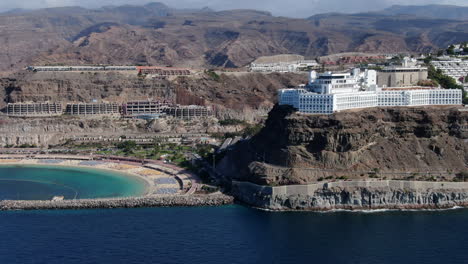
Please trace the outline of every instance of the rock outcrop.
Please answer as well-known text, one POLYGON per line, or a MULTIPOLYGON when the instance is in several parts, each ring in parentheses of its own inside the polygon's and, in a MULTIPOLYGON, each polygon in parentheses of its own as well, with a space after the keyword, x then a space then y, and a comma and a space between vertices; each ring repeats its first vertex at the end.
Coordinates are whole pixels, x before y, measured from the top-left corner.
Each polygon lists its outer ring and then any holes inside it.
POLYGON ((133 75, 110 72, 106 73, 94 72, 40 72, 36 73, 30 72, 20 72, 22 73, 12 74, 7 78, 0 78, 0 95, 5 94, 0 102, 0 107, 4 107, 6 103, 25 102, 31 101, 38 102, 48 101, 57 102, 90 102, 93 100, 101 100, 117 102, 123 102, 129 100, 153 98, 164 98, 172 101, 175 97, 175 93, 169 86, 169 82, 164 80, 156 80, 140 78, 134 73, 133 75))
POLYGON ((80 117, 66 117, 34 118, 16 119, 18 118, 5 118, 1 120, 0 127, 0 146, 4 146, 8 145, 15 146, 19 146, 24 144, 42 146, 54 145, 62 143, 74 136, 80 136, 91 135, 95 136, 116 135, 120 135, 146 132, 146 122, 139 120, 123 120, 98 117, 94 119, 90 118, 85 119, 80 117))
POLYGON ((355 182, 338 182, 291 186, 273 187, 261 186, 244 182, 234 182, 232 192, 239 200, 256 207, 272 210, 310 210, 317 211, 340 210, 366 210, 389 209, 444 209, 459 206, 468 206, 468 183, 438 182, 380 181, 359 181, 355 182))
POLYGON ((276 106, 270 113, 264 129, 250 140, 241 141, 227 153, 217 168, 229 179, 251 182, 264 185, 278 185, 305 184, 325 180, 381 178, 379 179, 451 180, 457 174, 467 169, 468 159, 468 111, 459 111, 459 107, 378 108, 343 112, 330 115, 306 115, 297 113, 289 106, 276 106))
POLYGON ((227 127, 220 126, 217 119, 212 117, 202 118, 194 120, 183 120, 172 118, 150 121, 135 119, 125 119, 99 116, 93 117, 89 117, 59 116, 61 117, 39 118, 0 118, 0 147, 5 146, 17 146, 26 145, 45 146, 62 144, 69 140, 78 137, 114 137, 118 138, 124 135, 133 135, 156 136, 156 133, 172 134, 195 133, 208 133, 235 132, 237 128, 233 126, 227 127))

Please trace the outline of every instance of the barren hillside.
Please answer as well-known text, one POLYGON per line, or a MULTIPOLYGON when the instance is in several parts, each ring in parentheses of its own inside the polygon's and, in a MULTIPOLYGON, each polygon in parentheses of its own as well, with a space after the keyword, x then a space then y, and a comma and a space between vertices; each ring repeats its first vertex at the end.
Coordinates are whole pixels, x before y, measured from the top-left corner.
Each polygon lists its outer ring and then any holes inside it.
POLYGON ((319 15, 306 19, 295 19, 273 16, 266 12, 247 10, 237 10, 217 12, 209 10, 175 10, 157 3, 143 6, 109 7, 93 10, 76 7, 58 8, 0 14, 0 71, 12 71, 17 70, 29 64, 108 64, 177 65, 197 67, 237 67, 246 65, 260 56, 290 53, 300 54, 309 58, 317 56, 349 51, 377 52, 428 51, 444 47, 454 42, 460 42, 468 39, 467 21, 418 17, 413 15, 371 13, 350 15, 333 14, 319 15))
POLYGON ((208 105, 213 105, 227 117, 243 119, 247 116, 254 118, 259 115, 266 115, 276 101, 277 90, 286 87, 293 87, 306 82, 307 78, 306 74, 262 74, 258 73, 244 74, 220 73, 214 76, 203 72, 193 77, 179 77, 174 80, 156 80, 140 78, 136 75, 113 73, 45 72, 41 73, 23 72, 14 74, 7 78, 0 78, 0 97, 4 100, 0 101, 0 108, 4 107, 7 103, 37 101, 54 101, 63 102, 74 101, 78 102, 105 101, 125 102, 131 100, 162 99, 174 101, 180 104, 191 104, 203 101, 208 105))

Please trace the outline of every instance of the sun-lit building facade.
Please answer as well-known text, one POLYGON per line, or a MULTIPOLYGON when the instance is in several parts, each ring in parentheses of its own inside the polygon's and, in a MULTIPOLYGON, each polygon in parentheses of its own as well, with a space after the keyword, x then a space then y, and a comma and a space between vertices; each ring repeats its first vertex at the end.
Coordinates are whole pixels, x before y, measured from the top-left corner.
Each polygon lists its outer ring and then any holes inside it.
POLYGON ((377 87, 375 71, 369 71, 361 72, 355 69, 350 73, 334 73, 328 72, 321 75, 311 71, 309 82, 307 86, 301 88, 289 89, 284 89, 279 91, 279 105, 290 105, 298 109, 300 112, 312 114, 330 114, 345 110, 375 107, 410 106, 437 105, 462 105, 462 91, 458 89, 445 89, 423 88, 410 87, 398 88, 386 88, 382 89, 377 87))

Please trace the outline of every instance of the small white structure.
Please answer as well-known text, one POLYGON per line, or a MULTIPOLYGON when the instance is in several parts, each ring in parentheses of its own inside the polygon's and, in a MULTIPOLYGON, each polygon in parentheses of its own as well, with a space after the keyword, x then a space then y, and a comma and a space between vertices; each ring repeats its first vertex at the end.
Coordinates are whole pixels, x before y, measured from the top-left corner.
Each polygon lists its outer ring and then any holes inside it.
POLYGON ((301 70, 302 69, 306 69, 310 67, 313 68, 319 67, 319 64, 314 60, 302 60, 298 61, 287 62, 265 63, 252 63, 250 66, 250 71, 253 72, 296 72, 301 70))
POLYGON ((81 71, 85 72, 92 71, 134 71, 138 70, 136 66, 29 66, 25 69, 27 70, 37 72, 53 72, 74 71, 81 71))
POLYGON ((408 88, 390 88, 382 90, 375 85, 375 71, 367 71, 362 73, 357 69, 350 73, 334 73, 328 72, 320 75, 315 72, 311 72, 309 83, 305 88, 289 89, 280 90, 279 95, 279 105, 290 105, 298 109, 300 112, 314 114, 330 114, 340 111, 353 109, 375 107, 406 106, 439 105, 462 105, 462 91, 458 89, 408 88))

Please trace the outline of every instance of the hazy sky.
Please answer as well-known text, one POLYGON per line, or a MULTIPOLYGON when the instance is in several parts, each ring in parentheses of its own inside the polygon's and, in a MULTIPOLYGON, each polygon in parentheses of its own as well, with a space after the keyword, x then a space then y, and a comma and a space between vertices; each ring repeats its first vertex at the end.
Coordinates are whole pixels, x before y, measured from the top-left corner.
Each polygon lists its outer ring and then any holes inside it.
POLYGON ((245 8, 269 11, 276 15, 296 17, 307 17, 317 13, 334 12, 354 12, 378 10, 396 4, 408 5, 441 4, 463 5, 468 7, 468 0, 364 0, 162 0, 158 1, 140 0, 14 0, 0 0, 0 10, 6 10, 14 8, 42 8, 47 7, 70 6, 98 7, 103 5, 140 4, 151 2, 162 2, 172 7, 181 8, 199 8, 207 6, 216 10, 245 8))

